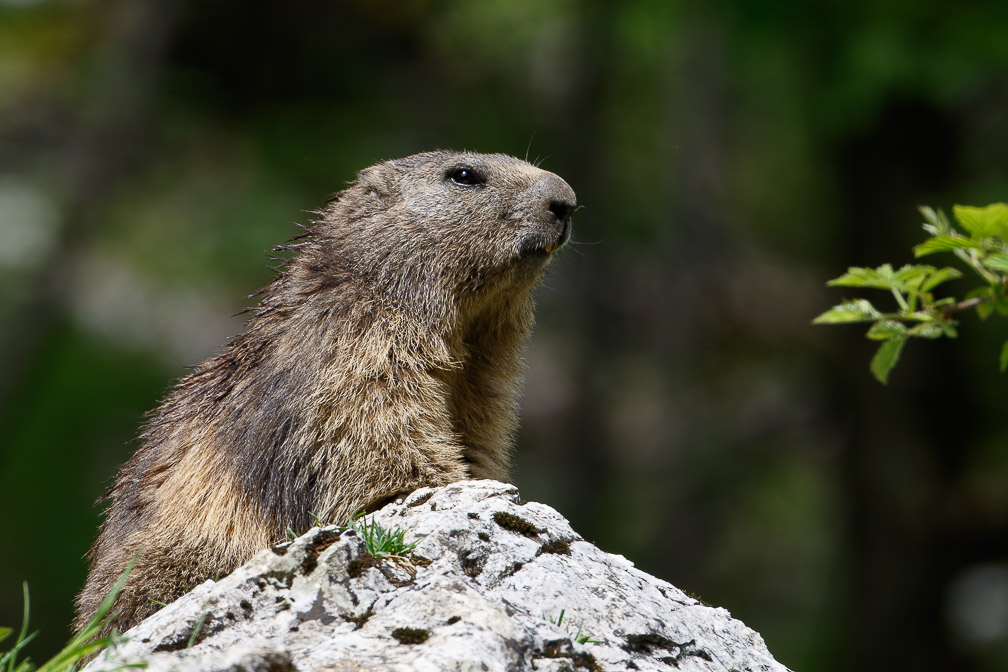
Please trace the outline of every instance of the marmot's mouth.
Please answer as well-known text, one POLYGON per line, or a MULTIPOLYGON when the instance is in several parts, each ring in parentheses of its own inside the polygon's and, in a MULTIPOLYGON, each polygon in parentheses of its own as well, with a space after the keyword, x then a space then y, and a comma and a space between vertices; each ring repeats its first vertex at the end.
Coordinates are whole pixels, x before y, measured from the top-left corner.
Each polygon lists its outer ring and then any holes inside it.
POLYGON ((565 244, 570 237, 571 229, 571 223, 570 219, 563 220, 562 230, 558 239, 544 248, 547 253, 553 253, 565 244))
POLYGON ((555 252, 565 244, 570 237, 571 229, 571 224, 570 219, 563 220, 561 229, 559 233, 551 232, 538 233, 531 236, 527 239, 522 246, 521 251, 521 256, 548 256, 555 252))

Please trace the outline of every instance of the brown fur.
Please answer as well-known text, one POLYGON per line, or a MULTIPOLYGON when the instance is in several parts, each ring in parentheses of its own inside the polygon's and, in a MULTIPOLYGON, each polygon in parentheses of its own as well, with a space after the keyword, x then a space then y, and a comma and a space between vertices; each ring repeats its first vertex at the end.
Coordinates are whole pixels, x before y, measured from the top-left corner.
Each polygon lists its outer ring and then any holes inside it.
POLYGON ((575 195, 560 177, 508 156, 433 151, 367 168, 323 210, 308 232, 287 248, 295 253, 253 310, 245 332, 177 383, 143 428, 138 451, 125 463, 105 497, 112 502, 91 553, 91 572, 78 600, 77 629, 84 626, 134 555, 137 563, 116 606, 120 631, 132 625, 202 581, 225 574, 260 550, 285 539, 286 529, 307 530, 311 512, 333 523, 421 486, 435 486, 467 478, 506 479, 522 380, 522 353, 533 323, 533 292, 553 251, 567 240, 575 195), (460 167, 485 179, 483 184, 467 184, 460 167))

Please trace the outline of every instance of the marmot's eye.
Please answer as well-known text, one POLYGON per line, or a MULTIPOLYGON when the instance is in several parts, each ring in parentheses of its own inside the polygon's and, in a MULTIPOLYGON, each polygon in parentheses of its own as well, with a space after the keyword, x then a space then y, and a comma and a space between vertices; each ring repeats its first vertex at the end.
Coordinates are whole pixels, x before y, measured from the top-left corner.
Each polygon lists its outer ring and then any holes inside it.
POLYGON ((462 186, 480 186, 485 184, 486 180, 481 174, 474 169, 465 167, 460 167, 452 170, 448 173, 448 177, 454 184, 462 186))

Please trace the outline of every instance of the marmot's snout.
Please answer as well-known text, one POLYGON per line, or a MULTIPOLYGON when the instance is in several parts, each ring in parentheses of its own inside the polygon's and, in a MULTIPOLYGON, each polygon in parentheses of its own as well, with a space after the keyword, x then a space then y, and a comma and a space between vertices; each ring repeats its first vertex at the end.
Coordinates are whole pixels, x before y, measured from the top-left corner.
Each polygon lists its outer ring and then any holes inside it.
POLYGON ((545 173, 527 192, 531 202, 541 204, 534 218, 534 228, 523 246, 523 252, 551 254, 565 244, 570 237, 571 229, 570 217, 576 208, 576 195, 565 181, 553 173, 545 173))

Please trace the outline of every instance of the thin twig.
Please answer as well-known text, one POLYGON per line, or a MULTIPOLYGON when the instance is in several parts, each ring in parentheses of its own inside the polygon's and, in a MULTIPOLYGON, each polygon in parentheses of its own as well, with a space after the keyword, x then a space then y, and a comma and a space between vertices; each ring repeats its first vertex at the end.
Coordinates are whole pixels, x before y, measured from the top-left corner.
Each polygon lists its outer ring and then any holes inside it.
POLYGON ((974 308, 980 305, 991 302, 995 299, 992 295, 987 297, 976 297, 964 300, 958 303, 948 307, 942 312, 941 320, 944 321, 950 318, 953 314, 974 308))

